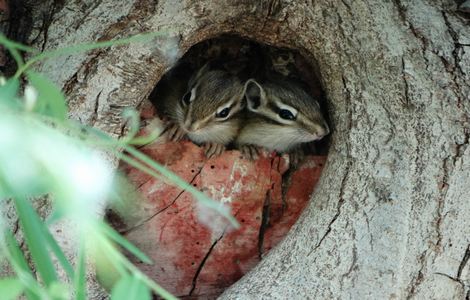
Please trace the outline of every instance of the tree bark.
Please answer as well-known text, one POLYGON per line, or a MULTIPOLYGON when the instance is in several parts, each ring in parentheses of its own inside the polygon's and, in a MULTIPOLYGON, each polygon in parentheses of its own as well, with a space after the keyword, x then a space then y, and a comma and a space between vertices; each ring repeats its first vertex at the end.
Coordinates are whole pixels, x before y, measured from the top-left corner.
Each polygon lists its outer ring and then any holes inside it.
POLYGON ((335 1, 331 0, 303 1, 274 0, 252 1, 111 1, 66 1, 49 2, 33 9, 35 15, 28 40, 34 45, 45 50, 80 42, 111 39, 147 31, 169 30, 174 38, 160 38, 157 42, 116 47, 50 60, 37 68, 54 79, 67 93, 72 117, 118 136, 124 132, 120 114, 124 107, 140 107, 161 76, 192 44, 225 33, 232 33, 264 43, 298 49, 316 68, 327 96, 333 132, 328 160, 319 183, 309 205, 285 240, 253 270, 222 295, 221 299, 351 298, 356 299, 369 298, 470 299, 470 147, 470 42, 469 15, 458 12, 456 1, 446 0, 335 1), (40 9, 54 13, 46 24, 38 13, 40 9), (175 54, 164 50, 174 45, 180 50, 175 54))

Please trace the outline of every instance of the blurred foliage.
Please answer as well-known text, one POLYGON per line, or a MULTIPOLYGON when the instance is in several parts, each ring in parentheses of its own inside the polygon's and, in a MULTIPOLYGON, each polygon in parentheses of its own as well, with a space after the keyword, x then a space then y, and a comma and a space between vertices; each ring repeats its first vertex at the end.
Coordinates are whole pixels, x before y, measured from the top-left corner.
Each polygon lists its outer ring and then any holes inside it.
POLYGON ((93 262, 96 269, 105 268, 100 274, 111 273, 111 299, 151 299, 152 292, 166 299, 176 299, 139 270, 119 250, 125 249, 145 263, 152 263, 148 257, 102 220, 98 212, 107 201, 120 201, 119 187, 114 184, 124 179, 115 180, 117 175, 103 157, 102 152, 114 155, 119 159, 142 171, 171 183, 192 193, 196 199, 208 209, 217 211, 227 218, 234 226, 238 225, 227 209, 209 198, 138 150, 133 146, 147 143, 156 138, 159 133, 154 133, 147 137, 136 137, 140 121, 136 110, 125 110, 124 117, 128 120, 129 134, 118 140, 99 130, 78 123, 67 118, 67 107, 65 97, 59 88, 45 76, 30 70, 35 62, 61 55, 67 55, 103 47, 115 46, 138 41, 151 41, 159 32, 135 36, 122 40, 79 45, 41 53, 32 48, 10 41, 0 34, 0 42, 17 62, 18 70, 12 78, 0 78, 0 162, 0 205, 6 205, 6 200, 11 198, 26 245, 20 246, 4 219, 0 228, 0 265, 8 264, 14 272, 15 276, 0 278, 0 294, 2 299, 14 299, 23 294, 29 299, 86 299, 86 275, 88 262, 93 262), (49 227, 60 221, 72 224, 76 251, 73 262, 66 255, 58 242, 51 233, 49 227), (35 208, 35 198, 48 195, 52 204, 52 212, 44 221, 35 208), (21 55, 26 51, 32 57, 24 63, 21 55), (25 79, 24 89, 20 83, 21 78, 25 79), (25 251, 29 253, 29 265, 25 251), (64 273, 66 278, 58 275, 64 273))

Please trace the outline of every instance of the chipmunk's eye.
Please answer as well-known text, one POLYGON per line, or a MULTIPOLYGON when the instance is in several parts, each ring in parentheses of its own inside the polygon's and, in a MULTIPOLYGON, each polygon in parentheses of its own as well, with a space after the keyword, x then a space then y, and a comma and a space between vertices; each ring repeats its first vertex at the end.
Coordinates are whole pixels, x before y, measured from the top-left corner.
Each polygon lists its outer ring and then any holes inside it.
POLYGON ((296 117, 292 113, 292 112, 286 109, 280 109, 278 114, 282 119, 289 120, 295 120, 296 117))
POLYGON ((230 109, 231 108, 227 107, 225 108, 220 111, 216 113, 216 117, 219 118, 225 118, 229 115, 230 109))

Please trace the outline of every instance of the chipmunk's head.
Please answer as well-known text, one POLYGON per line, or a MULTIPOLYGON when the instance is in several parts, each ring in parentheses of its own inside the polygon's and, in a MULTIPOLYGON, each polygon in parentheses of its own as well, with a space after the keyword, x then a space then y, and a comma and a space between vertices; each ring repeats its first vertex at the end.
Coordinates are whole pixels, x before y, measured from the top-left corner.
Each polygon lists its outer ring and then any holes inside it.
POLYGON ((243 109, 243 86, 239 80, 234 76, 222 70, 209 70, 204 66, 190 82, 188 91, 184 95, 181 100, 182 115, 180 119, 180 125, 183 130, 186 131, 190 139, 196 142, 215 142, 225 144, 231 141, 237 134, 239 127, 239 121, 236 117, 239 112, 243 109))
POLYGON ((267 121, 279 126, 280 130, 279 134, 285 134, 290 136, 293 144, 298 143, 303 143, 318 140, 322 138, 329 133, 329 128, 321 112, 319 103, 304 91, 300 84, 287 78, 276 82, 272 81, 261 84, 252 79, 248 80, 245 85, 245 94, 247 101, 247 106, 249 110, 261 116, 267 121))

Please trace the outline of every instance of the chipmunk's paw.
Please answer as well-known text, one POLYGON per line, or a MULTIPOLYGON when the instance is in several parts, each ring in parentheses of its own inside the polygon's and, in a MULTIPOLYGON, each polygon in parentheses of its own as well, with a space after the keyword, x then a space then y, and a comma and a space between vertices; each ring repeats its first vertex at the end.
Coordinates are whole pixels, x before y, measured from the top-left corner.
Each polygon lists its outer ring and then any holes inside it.
POLYGON ((240 147, 240 151, 243 157, 250 160, 256 160, 259 156, 259 147, 252 145, 243 145, 240 147))
POLYGON ((185 136, 185 132, 184 131, 178 124, 174 123, 169 123, 166 127, 164 131, 164 134, 168 140, 173 141, 177 141, 181 140, 185 136))
POLYGON ((222 154, 223 151, 224 153, 225 147, 223 144, 213 143, 207 143, 203 146, 206 157, 209 158, 216 157, 222 154))

